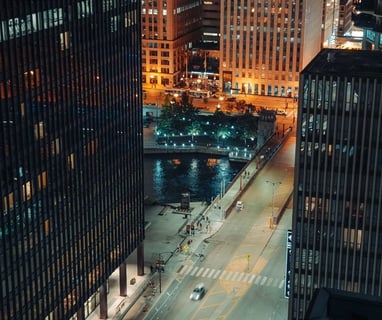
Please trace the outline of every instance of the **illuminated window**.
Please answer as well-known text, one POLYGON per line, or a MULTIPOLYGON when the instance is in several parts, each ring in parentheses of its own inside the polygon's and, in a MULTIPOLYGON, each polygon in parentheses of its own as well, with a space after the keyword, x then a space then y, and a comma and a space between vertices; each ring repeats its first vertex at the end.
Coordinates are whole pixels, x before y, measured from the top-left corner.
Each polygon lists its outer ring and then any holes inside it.
POLYGON ((74 153, 73 153, 69 155, 67 159, 68 159, 68 169, 73 170, 75 168, 75 164, 74 159, 75 161, 74 153))
POLYGON ((45 122, 41 121, 37 124, 35 124, 34 129, 35 138, 38 139, 42 139, 44 136, 44 123, 45 122))
POLYGON ((49 221, 48 219, 44 221, 44 229, 45 235, 48 235, 49 233, 49 221))
POLYGON ((97 143, 95 142, 97 141, 93 140, 89 142, 87 146, 87 154, 90 155, 95 154, 96 148, 97 143))
POLYGON ((69 49, 70 45, 70 39, 69 32, 63 32, 65 33, 60 33, 60 46, 62 51, 69 49))
POLYGON ((13 193, 9 193, 8 196, 4 196, 3 198, 4 210, 7 211, 14 208, 14 197, 13 193))
POLYGON ((77 16, 79 19, 82 18, 89 16, 92 14, 93 14, 93 5, 92 1, 88 0, 86 0, 77 3, 77 16))
POLYGON ((51 141, 51 153, 52 155, 56 155, 60 153, 60 145, 59 138, 54 139, 56 140, 51 141))
POLYGON ((116 5, 115 0, 103 0, 102 2, 103 12, 109 11, 110 10, 116 7, 116 5))
POLYGON ((355 244, 357 249, 360 249, 361 244, 362 240, 362 230, 360 230, 344 228, 344 245, 345 247, 349 246, 350 248, 354 248, 355 244))
POLYGON ((32 191, 31 182, 29 181, 24 184, 23 183, 22 190, 23 200, 26 201, 26 200, 30 200, 32 195, 32 191))
POLYGON ((44 189, 47 187, 47 175, 46 171, 42 172, 38 177, 38 186, 39 190, 44 189))
POLYGON ((23 118, 25 115, 25 104, 23 101, 20 105, 20 113, 23 118))
POLYGON ((110 28, 111 32, 115 32, 118 31, 118 26, 120 18, 119 16, 114 16, 110 18, 110 28))

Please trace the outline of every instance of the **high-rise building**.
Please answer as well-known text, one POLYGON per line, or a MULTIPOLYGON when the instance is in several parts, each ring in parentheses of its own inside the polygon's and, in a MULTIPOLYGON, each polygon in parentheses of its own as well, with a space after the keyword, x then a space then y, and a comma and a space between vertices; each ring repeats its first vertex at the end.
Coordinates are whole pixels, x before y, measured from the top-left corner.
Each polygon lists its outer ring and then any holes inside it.
POLYGON ((348 36, 352 27, 352 8, 353 8, 352 4, 352 0, 340 0, 339 3, 338 26, 337 35, 341 37, 346 36, 348 36))
POLYGON ((142 1, 142 82, 144 87, 149 88, 157 88, 172 87, 179 82, 186 76, 187 64, 190 49, 192 49, 195 43, 199 43, 202 31, 202 4, 200 0, 160 0, 156 1, 142 1))
POLYGON ((253 94, 281 96, 289 96, 297 94, 298 89, 299 73, 321 49, 322 0, 298 0, 270 1, 261 0, 252 1, 226 0, 221 3, 220 22, 221 39, 220 44, 220 79, 223 91, 242 92, 253 94))
POLYGON ((382 204, 381 200, 382 186, 382 52, 372 51, 323 49, 300 74, 298 123, 296 151, 293 220, 292 271, 289 311, 289 319, 303 319, 309 304, 316 290, 321 288, 336 289, 364 295, 382 296, 382 220, 381 216, 382 204))
POLYGON ((221 1, 217 0, 203 0, 202 5, 202 13, 203 17, 202 22, 202 37, 200 47, 206 50, 219 50, 220 34, 220 9, 221 1))
POLYGON ((362 48, 369 50, 375 50, 382 51, 382 0, 353 0, 354 9, 353 16, 354 25, 359 28, 363 29, 363 39, 362 48))
POLYGON ((138 274, 143 274, 144 215, 143 210, 143 151, 141 97, 141 66, 140 1, 85 0, 81 1, 57 0, 2 0, 0 7, 0 179, 1 183, 0 244, 0 276, 1 286, 0 319, 70 319, 75 313, 77 319, 83 319, 96 305, 100 305, 100 317, 107 318, 107 279, 113 271, 120 267, 120 293, 126 295, 126 258, 138 247, 138 274))
POLYGON ((322 35, 321 42, 323 47, 329 47, 334 48, 336 44, 337 27, 338 21, 339 5, 338 0, 323 0, 322 17, 322 30, 321 37, 322 35))

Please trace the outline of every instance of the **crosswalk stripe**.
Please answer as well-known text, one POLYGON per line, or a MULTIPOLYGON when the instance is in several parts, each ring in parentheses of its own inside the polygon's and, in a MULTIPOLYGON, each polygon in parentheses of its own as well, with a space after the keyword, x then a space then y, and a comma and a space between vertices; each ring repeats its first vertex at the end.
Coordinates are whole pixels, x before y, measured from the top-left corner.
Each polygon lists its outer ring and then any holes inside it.
POLYGON ((244 279, 241 281, 246 282, 247 282, 249 277, 250 277, 250 274, 248 273, 246 274, 244 274, 244 279))
POLYGON ((221 270, 216 270, 216 272, 214 276, 213 275, 213 279, 216 279, 219 275, 221 272, 221 270))
POLYGON ((236 281, 237 278, 239 274, 238 272, 234 272, 233 274, 232 281, 236 281))
POLYGON ((211 278, 214 273, 215 273, 215 269, 211 269, 211 270, 207 277, 210 278, 211 278))
POLYGON ((207 267, 202 275, 202 277, 206 277, 207 273, 211 270, 208 268, 207 267))
POLYGON ((225 280, 230 280, 230 279, 232 275, 232 273, 228 271, 225 275, 225 280))
POLYGON ((241 273, 240 273, 239 278, 238 277, 237 281, 242 281, 244 277, 245 279, 246 275, 247 274, 241 273))
POLYGON ((192 264, 191 266, 186 266, 188 267, 184 268, 184 270, 183 274, 186 275, 193 269, 193 268, 192 264))
POLYGON ((260 284, 262 287, 264 285, 268 278, 265 276, 264 277, 260 284))
POLYGON ((236 276, 236 272, 231 271, 229 276, 228 279, 229 280, 231 281, 235 281, 236 276))
POLYGON ((194 276, 197 271, 199 268, 200 267, 194 267, 196 268, 192 271, 190 275, 193 276, 194 276))
POLYGON ((285 280, 280 280, 273 278, 269 278, 266 276, 257 275, 248 273, 241 272, 237 272, 215 269, 194 266, 192 265, 190 266, 185 266, 180 270, 179 274, 199 277, 205 277, 214 279, 218 279, 216 278, 232 281, 246 282, 250 284, 265 286, 270 286, 277 287, 281 289, 284 286, 285 280))
POLYGON ((199 277, 203 271, 204 269, 202 266, 197 273, 196 276, 197 277, 199 277))

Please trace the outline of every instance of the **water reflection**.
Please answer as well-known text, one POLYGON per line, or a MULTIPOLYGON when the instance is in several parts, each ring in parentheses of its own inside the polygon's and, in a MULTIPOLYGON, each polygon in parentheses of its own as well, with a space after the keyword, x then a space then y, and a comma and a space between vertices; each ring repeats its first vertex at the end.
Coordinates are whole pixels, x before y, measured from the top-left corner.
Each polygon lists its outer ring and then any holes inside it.
POLYGON ((190 154, 165 154, 161 155, 145 155, 144 163, 145 169, 145 195, 162 203, 179 203, 183 192, 190 192, 190 201, 208 201, 213 197, 219 194, 226 189, 234 178, 244 165, 243 163, 230 162, 228 157, 220 157, 208 155, 190 154))

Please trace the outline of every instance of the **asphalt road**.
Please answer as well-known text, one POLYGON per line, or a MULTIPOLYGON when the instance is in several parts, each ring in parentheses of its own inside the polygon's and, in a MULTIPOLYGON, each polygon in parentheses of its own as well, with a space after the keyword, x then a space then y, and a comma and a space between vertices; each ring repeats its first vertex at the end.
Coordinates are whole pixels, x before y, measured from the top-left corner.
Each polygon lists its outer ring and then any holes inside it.
MULTIPOLYGON (((297 104, 292 98, 282 97, 265 96, 253 95, 235 95, 237 101, 243 100, 247 103, 251 103, 257 107, 264 107, 270 109, 281 109, 291 113, 297 109, 297 104)), ((229 104, 233 104, 233 102, 226 101, 221 101, 216 98, 209 98, 207 102, 202 99, 193 98, 193 104, 197 107, 204 109, 208 109, 213 111, 217 109, 218 103, 222 109, 226 111, 229 104)), ((145 89, 146 95, 143 100, 145 104, 161 105, 163 103, 165 95, 164 94, 164 90, 156 89, 145 89)))
POLYGON ((170 286, 155 306, 155 316, 147 319, 237 319, 282 320, 287 319, 288 300, 284 298, 286 237, 287 230, 291 228, 291 204, 288 204, 282 219, 277 226, 271 227, 270 220, 273 210, 279 210, 280 203, 287 198, 293 184, 295 137, 290 137, 275 156, 253 181, 251 186, 243 192, 241 199, 245 205, 244 210, 232 213, 225 221, 219 232, 209 239, 201 244, 197 251, 203 253, 205 257, 202 262, 198 256, 192 256, 176 274, 170 286), (204 283, 207 289, 207 295, 200 301, 190 301, 189 296, 194 286, 200 282, 204 283), (266 181, 278 182, 273 191, 273 185, 266 181))

